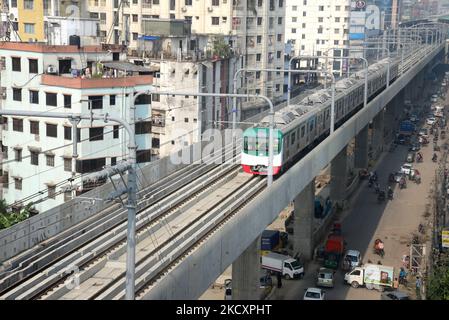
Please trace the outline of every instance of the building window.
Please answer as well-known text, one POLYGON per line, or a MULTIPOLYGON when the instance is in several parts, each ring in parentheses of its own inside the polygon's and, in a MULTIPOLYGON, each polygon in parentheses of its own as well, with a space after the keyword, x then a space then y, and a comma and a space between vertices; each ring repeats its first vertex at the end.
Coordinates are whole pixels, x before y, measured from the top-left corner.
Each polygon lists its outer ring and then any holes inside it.
POLYGON ((116 95, 110 95, 110 99, 109 99, 110 101, 109 102, 110 106, 115 105, 116 105, 116 95))
POLYGON ((17 190, 22 190, 22 179, 20 178, 14 178, 15 188, 17 190))
POLYGON ((66 126, 64 126, 64 139, 67 140, 72 140, 72 127, 66 126))
POLYGON ((12 57, 12 71, 15 71, 20 72, 21 70, 21 58, 17 57, 12 57))
POLYGON ((49 166, 54 167, 55 163, 54 162, 55 156, 53 155, 48 154, 47 156, 46 154, 46 165, 49 166))
POLYGON ((31 104, 39 104, 39 91, 31 90, 29 90, 29 99, 31 104))
POLYGON ((184 118, 185 123, 188 123, 189 121, 189 119, 188 118, 184 118))
POLYGON ((319 6, 319 11, 324 11, 324 6, 319 6))
POLYGON ((292 11, 297 11, 297 6, 292 6, 292 11))
POLYGON ((192 5, 192 0, 185 0, 185 5, 190 6, 192 5))
POLYGON ((8 159, 8 146, 6 146, 2 145, 2 146, 1 150, 2 148, 3 159, 6 160, 8 159))
POLYGON ((292 28, 291 31, 291 33, 295 34, 296 32, 296 28, 292 28))
POLYGON ((324 18, 323 17, 319 17, 318 20, 318 22, 322 23, 324 20, 324 18))
POLYGON ((106 163, 106 159, 104 158, 97 158, 95 159, 81 160, 77 160, 76 163, 76 172, 81 173, 85 173, 92 172, 100 170, 104 167, 106 163))
POLYGON ((15 151, 15 161, 20 162, 22 161, 22 149, 14 149, 15 151))
POLYGON ((39 135, 39 122, 37 121, 30 121, 30 133, 33 134, 39 135))
POLYGON ((118 139, 119 137, 119 125, 114 125, 113 128, 113 139, 118 139))
POLYGON ((39 165, 38 161, 39 159, 39 154, 38 152, 30 151, 31 166, 32 165, 39 165))
POLYGON ((93 128, 89 128, 89 141, 96 141, 103 140, 103 127, 97 127, 93 128))
POLYGON ((212 25, 219 25, 219 17, 212 17, 212 25))
POLYGON ((132 17, 132 21, 134 22, 138 22, 138 15, 137 14, 133 14, 132 17))
POLYGON ((70 158, 64 158, 64 171, 71 172, 72 170, 72 159, 70 158))
POLYGON ((151 104, 151 95, 149 94, 141 94, 143 95, 138 96, 135 101, 135 105, 151 104))
POLYGON ((219 6, 219 0, 212 0, 212 6, 219 6))
POLYGON ((56 186, 48 186, 48 198, 53 199, 55 199, 56 195, 56 186))
POLYGON ((151 121, 146 121, 148 122, 139 122, 135 124, 135 134, 146 134, 151 133, 151 121))
POLYGON ((36 32, 34 31, 35 29, 34 27, 35 25, 31 23, 24 23, 24 32, 28 34, 33 34, 36 32))
POLYGON ((136 155, 136 159, 137 163, 140 163, 147 162, 151 161, 151 150, 138 150, 136 155))
POLYGON ((50 93, 46 92, 46 105, 48 106, 52 106, 56 107, 57 105, 57 94, 55 93, 50 93))
POLYGON ((13 131, 23 132, 23 119, 21 119, 13 118, 13 131))
POLYGON ((11 0, 10 4, 11 2, 11 7, 13 8, 17 8, 17 0, 11 0))
POLYGON ((278 34, 277 36, 277 40, 278 42, 282 42, 282 34, 278 34))
POLYGON ((134 41, 138 40, 138 33, 132 33, 132 37, 134 41))
POLYGON ((3 183, 2 187, 4 188, 8 188, 9 186, 9 173, 7 171, 3 171, 2 180, 2 185, 3 183))
POLYGON ((111 157, 111 166, 115 166, 117 162, 117 157, 111 157))
POLYGON ((64 108, 71 108, 71 95, 68 95, 64 94, 63 96, 64 100, 64 108))
POLYGON ((278 25, 282 25, 283 18, 282 17, 278 17, 278 25))
POLYGON ((57 138, 57 125, 47 123, 46 126, 46 136, 49 137, 53 137, 57 138))
POLYGON ((33 74, 37 74, 38 72, 38 60, 36 59, 28 59, 29 61, 29 73, 33 74))
POLYGON ((13 92, 13 100, 16 101, 20 101, 21 103, 22 99, 22 89, 18 88, 12 88, 13 92))
POLYGON ((24 0, 24 9, 31 10, 35 9, 34 8, 34 0, 24 0))
POLYGON ((261 61, 261 54, 256 54, 256 61, 259 61, 257 62, 261 61))
POLYGON ((262 20, 263 22, 262 17, 258 17, 257 20, 257 25, 260 25, 258 26, 262 25, 262 20))
POLYGON ((88 99, 92 107, 92 109, 102 109, 103 107, 103 96, 88 96, 88 99))

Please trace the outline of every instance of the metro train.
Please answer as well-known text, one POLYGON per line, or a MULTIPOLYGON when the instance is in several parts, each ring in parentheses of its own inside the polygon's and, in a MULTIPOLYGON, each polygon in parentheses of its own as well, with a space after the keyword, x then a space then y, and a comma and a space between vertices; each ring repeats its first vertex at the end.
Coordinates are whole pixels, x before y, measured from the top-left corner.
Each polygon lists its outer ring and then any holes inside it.
MULTIPOLYGON (((275 113, 273 174, 276 175, 287 170, 293 164, 301 158, 329 135, 330 127, 331 89, 322 89, 304 98, 298 105, 290 105, 275 113)), ((267 175, 268 161, 269 127, 269 115, 256 126, 246 129, 243 134, 243 149, 241 153, 241 164, 244 172, 256 175, 267 175)), ((336 81, 335 92, 335 128, 337 128, 363 107, 364 96, 365 70, 361 70, 349 77, 336 81)), ((397 79, 399 63, 397 59, 386 58, 368 67, 368 101, 386 87, 388 59, 390 59, 390 83, 397 79)))

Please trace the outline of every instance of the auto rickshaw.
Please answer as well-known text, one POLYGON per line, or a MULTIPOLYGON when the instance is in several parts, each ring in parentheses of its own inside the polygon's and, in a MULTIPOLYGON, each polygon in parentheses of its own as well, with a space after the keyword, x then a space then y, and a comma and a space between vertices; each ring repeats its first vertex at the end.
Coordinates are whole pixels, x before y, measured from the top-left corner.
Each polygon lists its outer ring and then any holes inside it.
POLYGON ((384 244, 381 239, 376 239, 374 245, 374 253, 380 255, 383 259, 384 253, 384 244))

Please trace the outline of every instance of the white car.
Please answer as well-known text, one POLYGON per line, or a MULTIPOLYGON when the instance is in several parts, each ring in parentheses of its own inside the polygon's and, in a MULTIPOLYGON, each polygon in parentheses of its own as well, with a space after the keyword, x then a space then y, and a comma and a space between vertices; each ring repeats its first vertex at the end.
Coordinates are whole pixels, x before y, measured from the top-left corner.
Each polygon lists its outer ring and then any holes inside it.
POLYGON ((303 300, 324 300, 325 296, 325 291, 321 289, 317 288, 308 288, 305 293, 304 296, 303 300))
POLYGON ((400 171, 405 174, 408 175, 409 175, 413 172, 413 168, 411 164, 407 163, 403 164, 400 171))
POLYGON ((351 263, 351 269, 357 267, 361 265, 361 255, 359 251, 355 250, 347 250, 343 260, 344 261, 348 259, 351 263))
POLYGON ((426 122, 428 125, 433 125, 436 121, 437 120, 433 117, 429 118, 428 118, 426 122))

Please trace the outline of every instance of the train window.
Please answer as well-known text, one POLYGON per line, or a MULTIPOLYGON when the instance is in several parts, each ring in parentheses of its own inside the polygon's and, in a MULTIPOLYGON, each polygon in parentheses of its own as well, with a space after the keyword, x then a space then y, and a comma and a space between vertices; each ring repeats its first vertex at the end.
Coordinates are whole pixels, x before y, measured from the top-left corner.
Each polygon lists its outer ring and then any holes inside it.
POLYGON ((326 120, 328 120, 330 116, 330 109, 327 109, 326 114, 326 120))
POLYGON ((295 142, 295 132, 293 132, 291 136, 291 144, 292 146, 295 142))
POLYGON ((301 138, 303 138, 305 134, 305 126, 301 127, 301 138))
POLYGON ((314 128, 314 121, 311 121, 309 125, 309 132, 311 132, 314 128))

